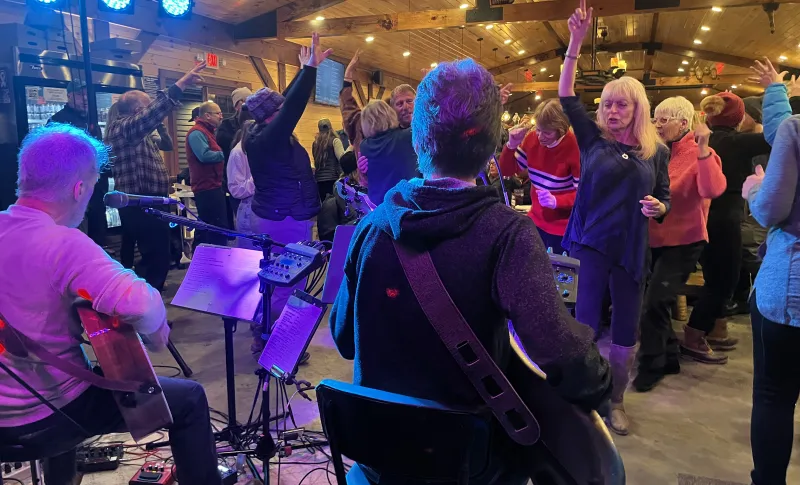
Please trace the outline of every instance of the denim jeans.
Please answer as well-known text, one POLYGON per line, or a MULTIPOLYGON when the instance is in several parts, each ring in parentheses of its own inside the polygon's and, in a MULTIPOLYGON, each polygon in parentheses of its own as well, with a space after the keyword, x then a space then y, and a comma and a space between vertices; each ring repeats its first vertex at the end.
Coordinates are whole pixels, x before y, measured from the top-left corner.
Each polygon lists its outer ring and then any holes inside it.
MULTIPOLYGON (((161 377, 159 381, 172 414, 174 424, 168 429, 178 482, 196 485, 221 485, 221 480, 217 468, 216 448, 211 427, 208 403, 202 386, 194 381, 161 377)), ((84 438, 125 430, 125 424, 110 391, 92 387, 61 409, 88 433, 84 438)), ((60 414, 54 414, 40 421, 13 428, 0 428, 0 442, 7 444, 17 444, 34 449, 58 448, 58 442, 74 442, 77 433, 82 433, 60 414)), ((76 451, 74 450, 44 460, 45 485, 72 485, 76 472, 76 451)))
POLYGON ((753 338, 754 373, 753 388, 753 403, 751 421, 751 443, 754 466, 751 476, 754 485, 785 485, 787 469, 790 461, 794 436, 794 418, 795 408, 800 392, 800 360, 797 355, 797 350, 800 346, 800 328, 773 322, 765 318, 757 308, 755 294, 751 298, 751 315, 753 338))

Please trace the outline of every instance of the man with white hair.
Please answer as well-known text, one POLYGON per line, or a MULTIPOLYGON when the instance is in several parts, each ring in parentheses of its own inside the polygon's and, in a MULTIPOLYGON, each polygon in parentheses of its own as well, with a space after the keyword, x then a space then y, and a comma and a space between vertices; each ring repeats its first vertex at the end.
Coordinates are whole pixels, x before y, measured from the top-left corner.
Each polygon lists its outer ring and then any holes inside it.
MULTIPOLYGON (((167 90, 159 92, 155 100, 142 91, 129 91, 122 95, 118 101, 119 117, 107 126, 106 142, 110 145, 114 158, 113 173, 116 190, 134 194, 167 197, 170 189, 170 178, 158 147, 150 135, 170 112, 179 106, 182 93, 187 87, 202 81, 200 73, 205 66, 205 61, 192 69, 167 90)), ((145 213, 136 207, 126 207, 119 210, 122 224, 123 245, 138 244, 142 259, 136 270, 149 284, 159 290, 163 290, 170 264, 170 234, 168 224, 145 213)))
MULTIPOLYGON (((19 156, 18 201, 0 214, 0 296, 5 332, 15 331, 37 342, 61 360, 76 366, 87 366, 81 347, 83 331, 72 306, 78 297, 87 293, 92 299, 92 308, 101 314, 114 315, 140 333, 149 348, 159 350, 166 346, 169 333, 165 307, 158 291, 114 260, 87 236, 75 229, 82 220, 100 173, 109 158, 106 147, 82 130, 65 124, 55 123, 32 132, 23 141, 19 156)), ((9 375, 0 371, 0 442, 40 450, 62 451, 79 434, 85 438, 125 429, 125 424, 110 391, 95 387, 32 356, 21 357, 5 352, 0 354, 0 361, 40 394, 41 398, 31 394, 9 375), (43 400, 60 410, 55 414, 43 400)), ((194 381, 160 378, 159 382, 175 421, 169 436, 180 482, 201 485, 220 485, 214 441, 210 424, 208 403, 202 387, 194 381)), ((46 460, 45 479, 48 485, 71 485, 74 479, 76 451, 72 450, 46 460)))

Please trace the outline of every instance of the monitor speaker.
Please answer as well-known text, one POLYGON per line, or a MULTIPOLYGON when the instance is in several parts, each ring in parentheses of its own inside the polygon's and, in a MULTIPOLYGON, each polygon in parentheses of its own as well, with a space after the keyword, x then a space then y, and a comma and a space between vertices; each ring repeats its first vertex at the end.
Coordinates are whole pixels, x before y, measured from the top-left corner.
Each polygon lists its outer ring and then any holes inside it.
POLYGON ((378 70, 371 73, 371 84, 374 84, 379 86, 383 86, 384 84, 384 76, 382 70, 378 70))

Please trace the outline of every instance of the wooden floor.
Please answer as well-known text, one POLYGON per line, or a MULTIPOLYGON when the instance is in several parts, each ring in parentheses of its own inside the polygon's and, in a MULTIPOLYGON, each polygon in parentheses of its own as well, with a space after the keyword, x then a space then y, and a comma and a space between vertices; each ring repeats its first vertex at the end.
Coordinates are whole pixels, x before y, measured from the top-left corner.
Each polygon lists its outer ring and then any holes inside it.
MULTIPOLYGON (((684 361, 680 375, 670 376, 653 392, 641 394, 632 391, 627 395, 626 404, 633 423, 631 436, 614 438, 625 463, 629 485, 718 485, 749 484, 749 473, 752 465, 749 442, 752 381, 752 343, 748 317, 735 317, 731 326, 732 334, 742 340, 738 349, 730 353, 730 363, 725 366, 708 366, 684 361)), ((218 318, 169 307, 169 317, 174 323, 173 340, 195 372, 193 378, 204 385, 212 408, 226 412, 225 374, 222 324, 218 318)), ((333 345, 327 324, 322 324, 310 347, 312 355, 309 365, 301 367, 300 377, 315 384, 325 377, 345 381, 352 380, 352 363, 341 358, 333 345)), ((236 387, 239 421, 244 421, 256 390, 255 363, 249 352, 250 336, 246 325, 241 325, 235 336, 236 356, 236 387)), ((335 483, 334 477, 329 477, 323 463, 281 466, 280 484, 296 485, 310 472, 302 485, 335 483)), ((139 460, 114 472, 97 473, 85 476, 82 483, 86 485, 120 485, 128 483, 139 460)), ((298 424, 308 429, 321 430, 316 404, 296 397, 292 402, 298 424)), ((291 457, 292 462, 325 462, 325 456, 299 452, 291 457)), ((800 468, 795 449, 787 483, 800 483, 800 468)), ((154 364, 175 365, 168 352, 152 356, 154 364)), ((173 293, 181 274, 174 271, 170 278, 173 293)), ((272 483, 277 483, 277 467, 272 467, 272 483)), ((247 477, 241 477, 239 484, 252 483, 247 477)), ((161 369, 159 373, 168 374, 173 371, 161 369)), ((169 456, 169 450, 163 450, 163 456, 169 456)), ((676 321, 676 330, 682 326, 676 321)))

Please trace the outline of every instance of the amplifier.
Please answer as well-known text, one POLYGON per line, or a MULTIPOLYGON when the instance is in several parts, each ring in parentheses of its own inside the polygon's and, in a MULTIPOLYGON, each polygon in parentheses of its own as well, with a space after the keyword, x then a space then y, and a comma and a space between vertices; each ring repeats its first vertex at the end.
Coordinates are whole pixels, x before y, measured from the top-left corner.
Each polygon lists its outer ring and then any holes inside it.
POLYGON ((292 286, 323 265, 325 260, 324 252, 316 248, 302 244, 286 244, 282 253, 272 253, 270 260, 266 262, 259 273, 260 279, 278 287, 292 286))

